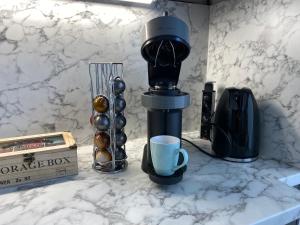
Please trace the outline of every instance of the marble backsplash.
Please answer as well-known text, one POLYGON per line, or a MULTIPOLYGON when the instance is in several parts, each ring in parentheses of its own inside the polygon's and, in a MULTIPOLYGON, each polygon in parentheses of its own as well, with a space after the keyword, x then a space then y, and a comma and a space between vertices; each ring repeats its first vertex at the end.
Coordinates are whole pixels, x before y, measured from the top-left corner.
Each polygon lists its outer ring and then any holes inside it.
POLYGON ((191 34, 191 53, 188 59, 184 61, 181 73, 179 87, 192 94, 192 106, 184 112, 184 130, 197 130, 200 126, 200 104, 202 84, 206 76, 209 8, 206 6, 160 1, 150 6, 110 4, 92 1, 50 0, 1 0, 0 5, 0 137, 15 136, 65 130, 72 131, 79 144, 90 143, 92 131, 89 120, 91 106, 90 101, 88 67, 88 62, 124 62, 124 74, 127 85, 126 99, 127 103, 127 126, 126 131, 130 138, 146 135, 146 111, 141 105, 140 96, 147 88, 147 65, 140 54, 140 47, 142 43, 142 32, 144 24, 149 20, 162 14, 166 10, 184 20, 189 26, 191 34))
POLYGON ((258 101, 261 112, 261 155, 265 158, 279 159, 285 162, 300 164, 300 42, 300 1, 296 0, 229 0, 210 7, 210 14, 207 80, 217 80, 218 89, 231 86, 251 88, 258 101))

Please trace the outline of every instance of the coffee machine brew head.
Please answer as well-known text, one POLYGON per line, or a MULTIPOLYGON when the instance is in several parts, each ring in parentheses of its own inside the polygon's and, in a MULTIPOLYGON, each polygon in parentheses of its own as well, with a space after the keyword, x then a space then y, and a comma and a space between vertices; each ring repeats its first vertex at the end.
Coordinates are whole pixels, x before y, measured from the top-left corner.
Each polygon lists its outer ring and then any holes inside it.
POLYGON ((171 87, 176 87, 178 82, 181 66, 181 62, 186 59, 190 52, 189 35, 188 26, 183 21, 178 18, 171 16, 170 17, 166 12, 165 15, 151 20, 145 25, 145 34, 143 43, 141 49, 141 53, 143 57, 148 63, 148 78, 150 88, 168 89, 171 87))

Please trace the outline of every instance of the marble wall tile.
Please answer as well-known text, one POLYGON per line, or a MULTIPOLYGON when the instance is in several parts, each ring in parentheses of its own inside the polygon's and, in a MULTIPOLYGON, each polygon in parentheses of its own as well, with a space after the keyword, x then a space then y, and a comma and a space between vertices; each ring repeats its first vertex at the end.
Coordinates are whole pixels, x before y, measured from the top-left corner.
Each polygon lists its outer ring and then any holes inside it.
POLYGON ((191 32, 191 43, 192 49, 189 57, 183 64, 179 85, 183 90, 191 93, 193 104, 184 114, 184 130, 192 130, 199 129, 200 95, 203 81, 206 74, 208 23, 209 10, 207 6, 195 5, 162 1, 150 6, 146 6, 109 4, 97 1, 47 0, 1 0, 0 5, 0 137, 4 137, 64 130, 71 130, 80 144, 91 142, 92 129, 88 122, 91 108, 90 103, 88 67, 88 62, 123 62, 125 67, 124 73, 128 88, 126 93, 127 105, 127 132, 130 138, 146 135, 146 110, 141 107, 140 96, 147 88, 147 65, 140 55, 140 47, 142 43, 142 28, 147 21, 155 17, 162 15, 164 10, 168 10, 171 15, 175 15, 182 19, 189 25, 191 32))
POLYGON ((300 157, 300 43, 300 1, 296 0, 230 0, 211 6, 210 11, 208 66, 207 79, 216 81, 220 90, 224 87, 234 86, 251 88, 259 103, 261 114, 261 155, 266 158, 272 158, 291 163, 300 163, 300 157))

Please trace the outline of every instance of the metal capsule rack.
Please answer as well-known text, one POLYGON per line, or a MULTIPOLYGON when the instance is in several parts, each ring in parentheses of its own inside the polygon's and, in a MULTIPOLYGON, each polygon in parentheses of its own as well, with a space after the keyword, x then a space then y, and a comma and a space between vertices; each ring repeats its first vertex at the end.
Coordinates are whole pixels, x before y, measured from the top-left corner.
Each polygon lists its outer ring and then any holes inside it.
POLYGON ((125 83, 123 79, 123 63, 89 63, 90 86, 92 110, 92 114, 90 121, 93 126, 95 133, 93 151, 93 168, 97 171, 107 173, 112 173, 124 170, 128 165, 125 144, 127 138, 123 128, 126 124, 126 119, 124 115, 124 110, 126 106, 126 102, 124 99, 125 83))

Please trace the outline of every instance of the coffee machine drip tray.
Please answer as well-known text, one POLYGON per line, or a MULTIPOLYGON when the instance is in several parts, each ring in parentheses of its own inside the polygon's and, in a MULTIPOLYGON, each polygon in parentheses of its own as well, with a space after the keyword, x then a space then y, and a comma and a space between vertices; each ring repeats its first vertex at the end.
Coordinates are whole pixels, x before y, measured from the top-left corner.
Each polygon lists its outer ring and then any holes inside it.
MULTIPOLYGON (((173 175, 169 176, 161 176, 155 173, 154 169, 152 165, 150 166, 148 165, 147 150, 148 152, 148 147, 147 143, 144 147, 143 161, 142 164, 144 167, 142 166, 143 171, 147 173, 148 173, 150 180, 154 182, 155 183, 162 185, 170 185, 175 184, 181 181, 183 177, 183 173, 186 171, 187 167, 188 166, 185 166, 177 170, 173 175)), ((179 156, 178 166, 179 165, 183 162, 183 158, 181 154, 179 156)))
POLYGON ((182 109, 187 108, 190 104, 190 96, 189 94, 184 92, 180 92, 176 95, 157 95, 153 94, 150 92, 145 92, 142 96, 141 100, 143 106, 149 109, 182 109))

